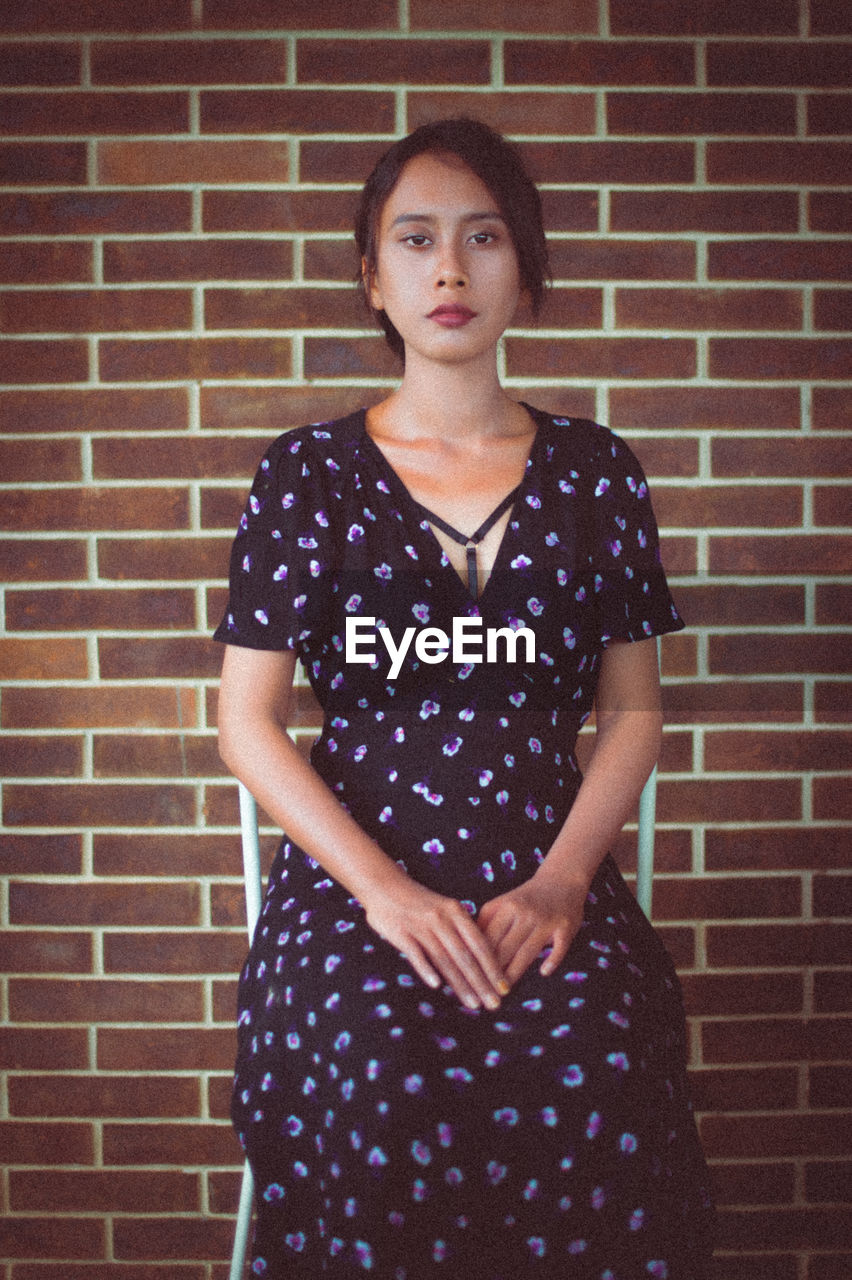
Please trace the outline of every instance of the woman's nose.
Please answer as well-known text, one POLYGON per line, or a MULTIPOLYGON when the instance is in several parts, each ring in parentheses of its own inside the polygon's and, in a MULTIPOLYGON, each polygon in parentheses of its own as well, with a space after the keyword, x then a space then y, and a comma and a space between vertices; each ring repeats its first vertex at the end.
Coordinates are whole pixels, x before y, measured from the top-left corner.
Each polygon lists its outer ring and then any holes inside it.
POLYGON ((457 250, 453 247, 446 246, 437 263, 436 283, 439 288, 447 286, 459 288, 465 287, 468 281, 468 276, 460 260, 457 250))

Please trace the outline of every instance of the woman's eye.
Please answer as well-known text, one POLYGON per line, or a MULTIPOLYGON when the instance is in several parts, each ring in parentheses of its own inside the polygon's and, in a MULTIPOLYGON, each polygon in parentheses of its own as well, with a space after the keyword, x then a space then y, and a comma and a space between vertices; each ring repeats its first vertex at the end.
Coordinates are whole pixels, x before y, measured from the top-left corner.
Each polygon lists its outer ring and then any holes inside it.
POLYGON ((474 243, 482 245, 490 243, 496 239, 495 233, 483 231, 474 234, 471 238, 474 243))
POLYGON ((403 238, 403 243, 411 244, 415 247, 421 247, 429 242, 428 238, 426 235, 419 233, 411 233, 403 238))

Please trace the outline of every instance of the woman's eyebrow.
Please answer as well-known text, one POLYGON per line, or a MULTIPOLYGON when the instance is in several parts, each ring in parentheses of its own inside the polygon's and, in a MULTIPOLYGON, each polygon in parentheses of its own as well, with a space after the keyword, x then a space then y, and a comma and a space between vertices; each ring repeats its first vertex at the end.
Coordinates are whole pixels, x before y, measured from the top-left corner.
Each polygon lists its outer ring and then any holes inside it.
MULTIPOLYGON (((435 220, 435 214, 410 212, 401 214, 392 221, 391 228, 403 223, 412 221, 429 223, 435 220)), ((486 220, 495 220, 504 221, 503 216, 496 210, 475 211, 464 215, 462 222, 470 222, 486 220)))

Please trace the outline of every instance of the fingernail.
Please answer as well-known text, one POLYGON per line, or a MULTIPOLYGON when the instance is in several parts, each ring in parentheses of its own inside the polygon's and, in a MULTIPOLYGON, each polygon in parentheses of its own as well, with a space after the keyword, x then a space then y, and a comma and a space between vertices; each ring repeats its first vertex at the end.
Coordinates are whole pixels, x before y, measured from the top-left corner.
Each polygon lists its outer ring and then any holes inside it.
POLYGON ((475 1009, 479 1008, 479 1000, 473 995, 469 995, 465 997, 464 1004, 471 1009, 475 1009))
POLYGON ((510 987, 508 983, 505 979, 501 979, 496 983, 497 989, 501 995, 507 995, 510 991, 510 987))
POLYGON ((495 996, 490 994, 486 997, 485 1002, 487 1007, 492 1010, 497 1010, 500 1006, 500 1000, 495 996))

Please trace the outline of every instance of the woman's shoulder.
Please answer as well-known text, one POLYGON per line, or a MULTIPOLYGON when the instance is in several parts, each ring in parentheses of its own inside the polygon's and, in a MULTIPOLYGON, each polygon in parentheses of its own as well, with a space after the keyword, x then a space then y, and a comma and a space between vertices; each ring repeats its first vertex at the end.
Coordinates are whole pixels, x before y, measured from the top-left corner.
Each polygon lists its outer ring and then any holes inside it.
POLYGON ((563 461, 579 468, 583 463, 599 465, 604 459, 613 459, 616 463, 635 464, 636 458, 629 444, 611 428, 592 419, 534 409, 540 428, 544 428, 548 455, 551 459, 563 461))
POLYGON ((309 454, 331 456, 335 451, 350 450, 363 434, 365 410, 361 409, 338 419, 319 421, 288 429, 271 442, 267 450, 268 457, 277 457, 282 455, 305 456, 309 454))

